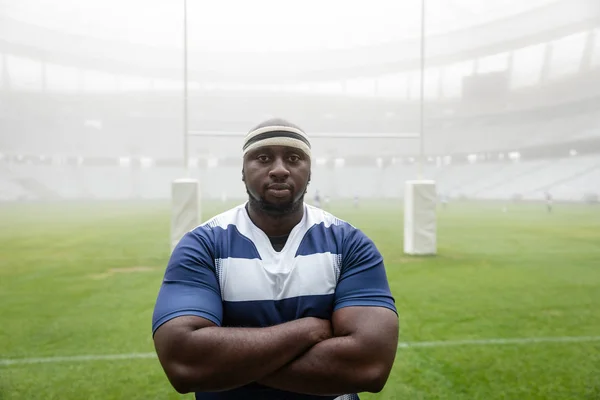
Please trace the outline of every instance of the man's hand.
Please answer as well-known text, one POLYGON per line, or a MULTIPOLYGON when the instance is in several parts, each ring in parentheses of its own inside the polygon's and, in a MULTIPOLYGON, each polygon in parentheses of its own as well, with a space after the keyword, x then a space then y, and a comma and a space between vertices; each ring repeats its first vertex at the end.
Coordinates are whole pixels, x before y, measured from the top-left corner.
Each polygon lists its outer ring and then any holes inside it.
POLYGON ((316 344, 332 337, 331 323, 326 320, 309 317, 266 328, 222 328, 203 318, 194 316, 185 316, 172 319, 159 327, 154 336, 155 347, 160 361, 167 376, 174 388, 181 393, 196 391, 221 391, 236 388, 261 379, 288 364, 316 344))
POLYGON ((306 318, 310 320, 315 320, 315 330, 311 333, 315 336, 312 338, 316 344, 333 337, 333 331, 331 321, 324 319, 309 317, 306 318))
POLYGON ((384 387, 394 362, 398 340, 398 318, 394 311, 381 307, 346 307, 334 312, 332 322, 335 337, 319 342, 298 358, 264 379, 258 380, 262 385, 293 392, 316 395, 337 395, 362 392, 379 392, 384 387))

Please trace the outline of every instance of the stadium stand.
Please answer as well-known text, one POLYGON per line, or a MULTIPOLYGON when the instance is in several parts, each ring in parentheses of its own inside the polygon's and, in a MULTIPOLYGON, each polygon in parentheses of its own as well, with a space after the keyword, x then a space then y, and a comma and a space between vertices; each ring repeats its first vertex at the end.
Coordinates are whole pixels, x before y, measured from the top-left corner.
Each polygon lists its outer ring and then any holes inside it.
MULTIPOLYGON (((420 175, 418 139, 314 139, 315 173, 309 190, 320 190, 333 198, 370 197, 402 198, 405 180, 421 177, 435 179, 440 195, 457 198, 540 200, 547 190, 558 200, 577 201, 599 195, 600 131, 600 85, 589 83, 600 82, 600 30, 596 16, 586 11, 581 0, 557 0, 487 23, 431 36, 428 43, 424 104, 424 164, 420 175), (347 184, 361 180, 361 188, 347 184), (535 16, 537 24, 528 23, 535 16)), ((1 200, 169 198, 171 181, 186 174, 182 167, 182 82, 179 50, 161 45, 139 45, 54 29, 2 14, 0 38, 0 194, 1 200)), ((414 37, 334 51, 286 52, 283 60, 272 55, 250 60, 244 69, 231 67, 231 54, 190 52, 189 128, 193 131, 237 133, 241 135, 260 120, 276 115, 298 122, 307 132, 344 134, 419 133, 420 102, 419 47, 414 37), (318 65, 309 64, 305 58, 319 59, 318 65)), ((200 180, 206 198, 244 197, 240 179, 239 137, 190 137, 191 174, 200 180)))

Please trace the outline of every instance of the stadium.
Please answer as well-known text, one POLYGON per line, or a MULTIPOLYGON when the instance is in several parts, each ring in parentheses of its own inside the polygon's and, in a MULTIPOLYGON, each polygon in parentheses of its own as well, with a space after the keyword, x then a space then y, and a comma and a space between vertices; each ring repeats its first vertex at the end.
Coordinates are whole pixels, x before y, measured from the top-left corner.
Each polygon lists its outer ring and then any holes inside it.
POLYGON ((185 16, 181 2, 62 2, 52 5, 36 0, 4 1, 0 7, 0 237, 0 399, 102 399, 193 398, 173 391, 154 355, 150 326, 152 310, 170 252, 173 182, 184 177, 199 181, 199 221, 204 221, 248 198, 241 179, 243 134, 267 118, 282 117, 299 124, 312 138, 313 162, 306 203, 322 195, 324 208, 364 231, 381 250, 400 319, 400 343, 389 382, 381 393, 360 395, 367 399, 600 399, 600 71, 600 2, 589 0, 481 1, 474 0, 382 1, 360 4, 305 2, 285 5, 275 2, 188 2, 185 16), (435 181, 434 211, 435 255, 415 256, 404 251, 407 180, 435 181))

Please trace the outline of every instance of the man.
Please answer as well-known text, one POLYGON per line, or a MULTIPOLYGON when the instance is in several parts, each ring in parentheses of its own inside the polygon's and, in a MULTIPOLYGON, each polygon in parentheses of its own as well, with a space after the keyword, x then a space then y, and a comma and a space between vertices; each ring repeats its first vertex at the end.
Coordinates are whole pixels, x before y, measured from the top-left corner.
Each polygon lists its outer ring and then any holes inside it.
POLYGON ((319 192, 318 189, 315 193, 314 198, 314 202, 316 207, 321 207, 321 197, 319 192))
POLYGON ((298 127, 284 120, 265 121, 245 136, 242 177, 249 197, 248 202, 215 217, 185 235, 174 250, 166 270, 153 315, 153 337, 159 360, 171 384, 180 393, 195 392, 197 400, 216 399, 358 399, 357 392, 379 392, 387 381, 395 356, 398 338, 398 318, 387 280, 382 257, 371 240, 359 230, 320 209, 303 203, 311 172, 311 149, 307 135, 298 127))
POLYGON ((545 191, 546 205, 547 211, 548 213, 552 213, 552 205, 553 201, 551 193, 547 191, 546 193, 545 191))
POLYGON ((442 206, 444 209, 448 207, 447 206, 449 198, 447 195, 443 194, 440 195, 442 206))

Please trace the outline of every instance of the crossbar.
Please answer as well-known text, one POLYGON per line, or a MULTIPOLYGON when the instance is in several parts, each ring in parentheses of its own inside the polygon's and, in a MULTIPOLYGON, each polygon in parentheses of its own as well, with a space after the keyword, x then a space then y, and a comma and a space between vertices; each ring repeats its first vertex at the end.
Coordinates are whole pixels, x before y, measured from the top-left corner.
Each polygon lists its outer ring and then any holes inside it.
MULTIPOLYGON (((384 133, 386 132, 378 133, 364 133, 360 132, 354 133, 319 132, 318 132, 311 132, 309 136, 312 138, 330 138, 353 139, 417 139, 420 137, 419 133, 384 133)), ((246 134, 245 132, 231 131, 221 131, 199 130, 191 130, 187 132, 191 136, 216 137, 242 137, 246 134)))

